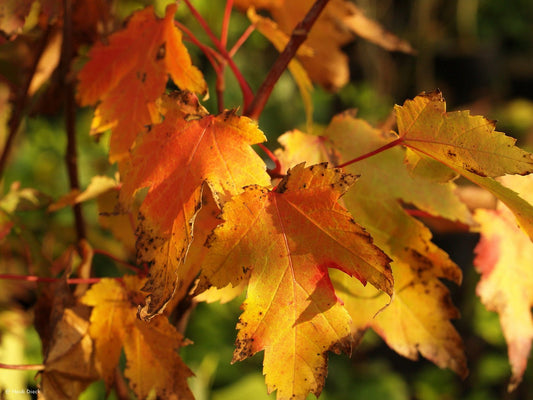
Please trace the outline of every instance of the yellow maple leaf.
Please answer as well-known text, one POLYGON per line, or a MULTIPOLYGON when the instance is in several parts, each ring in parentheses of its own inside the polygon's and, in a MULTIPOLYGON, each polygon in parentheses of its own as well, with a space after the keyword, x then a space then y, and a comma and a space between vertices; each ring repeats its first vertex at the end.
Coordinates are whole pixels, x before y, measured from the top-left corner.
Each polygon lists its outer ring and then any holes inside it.
POLYGON ((327 351, 349 351, 351 347, 350 318, 337 298, 328 274, 328 268, 335 268, 357 278, 364 283, 369 282, 389 294, 392 288, 392 278, 388 264, 389 258, 373 244, 371 238, 336 201, 354 181, 355 177, 319 164, 306 168, 301 164, 288 172, 287 176, 273 191, 254 185, 247 187, 244 193, 235 197, 223 207, 222 224, 218 226, 206 244, 209 248, 200 279, 216 286, 237 285, 244 280, 248 280, 247 296, 238 325, 239 330, 233 361, 241 360, 264 349, 264 372, 269 391, 277 390, 278 399, 304 399, 310 391, 319 396, 325 380, 327 351))
MULTIPOLYGON (((454 193, 455 185, 425 178, 423 173, 413 174, 404 162, 405 148, 395 147, 345 167, 349 172, 360 176, 356 185, 349 189, 342 200, 357 222, 367 229, 374 239, 377 246, 384 250, 394 261, 391 265, 395 277, 394 296, 389 306, 383 309, 389 302, 388 298, 372 287, 359 288, 348 284, 351 280, 335 272, 333 282, 353 319, 353 335, 358 338, 367 327, 373 327, 386 341, 389 346, 400 354, 413 359, 417 357, 418 352, 441 367, 450 367, 463 377, 467 372, 462 342, 449 319, 458 317, 458 313, 449 300, 449 293, 438 278, 445 278, 460 284, 462 276, 460 269, 451 261, 446 253, 431 242, 431 232, 421 222, 410 216, 404 211, 399 201, 410 203, 434 215, 469 223, 471 219, 470 213, 454 193), (439 312, 430 313, 430 307, 411 312, 404 312, 410 307, 416 309, 418 303, 439 306, 439 312)), ((285 149, 277 153, 281 162, 287 166, 300 162, 302 157, 320 161, 328 160, 340 164, 344 161, 356 158, 383 146, 390 142, 390 135, 373 128, 366 122, 356 118, 350 113, 344 113, 334 117, 320 137, 292 131, 279 138, 285 149)))
POLYGON ((95 344, 95 364, 98 371, 104 379, 108 388, 113 382, 116 368, 123 348, 127 361, 125 375, 129 380, 130 387, 139 398, 146 398, 153 390, 159 398, 193 399, 187 384, 187 378, 193 374, 183 362, 176 351, 184 344, 184 339, 165 317, 161 317, 153 320, 149 323, 139 320, 136 316, 139 291, 144 282, 136 277, 124 277, 123 285, 112 279, 105 279, 91 287, 83 297, 81 302, 93 307, 90 319, 89 333, 95 344))

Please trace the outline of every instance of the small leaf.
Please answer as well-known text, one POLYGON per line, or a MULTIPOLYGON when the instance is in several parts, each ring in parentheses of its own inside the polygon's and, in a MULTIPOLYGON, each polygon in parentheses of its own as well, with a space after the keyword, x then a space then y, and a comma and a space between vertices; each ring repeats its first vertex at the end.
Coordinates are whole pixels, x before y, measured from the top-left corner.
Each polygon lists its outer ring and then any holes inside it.
POLYGON ((507 174, 527 174, 533 172, 533 155, 515 146, 515 139, 507 136, 500 132, 495 131, 495 123, 480 116, 471 116, 468 111, 446 112, 446 104, 440 92, 436 91, 431 93, 419 95, 413 100, 406 101, 403 106, 395 106, 399 133, 403 144, 420 153, 433 158, 445 164, 459 172, 466 171, 484 177, 495 177, 507 174))
POLYGON ((205 94, 207 89, 206 84, 199 70, 192 65, 189 54, 182 42, 181 32, 174 26, 174 15, 176 11, 176 4, 167 6, 166 14, 163 19, 156 19, 152 6, 133 14, 126 29, 117 32, 109 37, 109 46, 98 42, 89 52, 90 59, 79 73, 79 97, 81 105, 91 105, 99 102, 92 128, 94 134, 112 127, 113 131, 111 141, 110 160, 117 161, 124 157, 134 142, 137 134, 143 131, 145 126, 160 120, 156 111, 155 100, 164 93, 169 74, 180 89, 205 94))
POLYGON ((181 399, 193 399, 186 380, 192 373, 183 362, 176 351, 185 343, 182 337, 166 318, 158 318, 148 323, 139 320, 136 316, 137 307, 136 300, 143 282, 135 277, 124 277, 124 286, 111 279, 104 279, 99 283, 94 285, 83 297, 82 302, 93 307, 90 322, 89 332, 95 343, 95 364, 109 389, 113 383, 115 371, 123 347, 127 361, 125 376, 129 379, 130 387, 139 398, 146 398, 153 389, 159 398, 168 398, 172 394, 181 399))

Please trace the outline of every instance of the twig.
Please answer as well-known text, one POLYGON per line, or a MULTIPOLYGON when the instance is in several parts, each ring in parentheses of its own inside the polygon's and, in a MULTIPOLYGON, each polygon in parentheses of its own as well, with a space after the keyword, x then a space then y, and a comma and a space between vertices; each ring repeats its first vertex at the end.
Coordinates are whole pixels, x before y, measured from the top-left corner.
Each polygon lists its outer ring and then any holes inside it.
POLYGON ((41 371, 45 369, 45 366, 42 364, 27 364, 15 365, 0 363, 0 367, 1 369, 22 370, 34 370, 41 371))
POLYGON ((241 89, 243 97, 243 108, 247 109, 253 98, 253 93, 248 83, 222 43, 215 35, 201 15, 195 8, 189 0, 184 0, 193 15, 207 34, 221 55, 227 62, 235 77, 241 89))
POLYGON ((335 167, 339 168, 342 168, 365 159, 380 153, 388 149, 396 146, 402 143, 404 139, 400 137, 391 142, 390 142, 383 146, 377 149, 362 155, 337 166, 335 167))
POLYGON ((126 261, 122 260, 110 253, 104 250, 100 249, 95 249, 93 250, 95 254, 99 254, 109 258, 115 262, 124 266, 132 271, 136 273, 138 273, 142 271, 139 267, 132 265, 126 261))
MULTIPOLYGON (((79 190, 80 186, 78 176, 77 153, 75 119, 76 105, 74 95, 74 85, 70 77, 70 66, 72 59, 72 4, 71 0, 63 0, 64 12, 63 33, 62 52, 60 70, 63 80, 65 95, 65 120, 67 136, 67 145, 65 157, 71 190, 79 190)), ((85 223, 82 212, 81 204, 73 204, 73 211, 78 242, 86 238, 86 230, 85 223)))
POLYGON ((48 41, 50 30, 49 26, 43 33, 43 35, 37 47, 36 56, 31 66, 29 76, 22 89, 16 96, 17 101, 13 108, 13 112, 8 123, 8 130, 9 132, 0 157, 0 177, 2 176, 15 138, 18 131, 24 115, 28 100, 28 91, 38 66, 39 62, 46 47, 48 41))
POLYGON ((308 34, 321 13, 330 0, 316 0, 315 2, 302 21, 297 24, 292 33, 289 41, 286 46, 273 65, 254 98, 249 107, 245 108, 245 115, 257 120, 262 112, 276 83, 284 71, 286 70, 289 63, 294 57, 297 51, 307 38, 308 34))
POLYGON ((227 47, 227 41, 229 26, 230 18, 233 5, 233 0, 227 0, 226 3, 224 15, 222 23, 221 36, 220 41, 223 47, 227 47))
MULTIPOLYGON (((27 275, 1 274, 0 275, 0 280, 20 280, 28 282, 48 283, 52 283, 66 280, 64 278, 42 277, 27 275)), ((123 280, 119 277, 103 278, 97 277, 99 278, 70 278, 66 279, 67 284, 92 284, 100 282, 103 279, 108 279, 123 280)))

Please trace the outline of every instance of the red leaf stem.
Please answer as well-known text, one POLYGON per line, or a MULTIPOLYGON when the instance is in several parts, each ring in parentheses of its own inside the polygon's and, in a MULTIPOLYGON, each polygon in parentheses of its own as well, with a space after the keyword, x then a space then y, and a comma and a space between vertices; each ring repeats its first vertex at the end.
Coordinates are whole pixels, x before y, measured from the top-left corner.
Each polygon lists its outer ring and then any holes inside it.
POLYGON ((389 143, 377 149, 370 152, 364 154, 358 157, 336 166, 338 168, 342 168, 370 157, 380 153, 388 149, 396 146, 402 143, 404 139, 400 137, 389 143))
POLYGON ((45 369, 45 366, 42 364, 29 364, 15 365, 0 363, 0 367, 1 369, 22 370, 32 370, 41 371, 45 369))
POLYGON ((227 44, 227 39, 231 14, 231 13, 233 6, 233 0, 227 0, 226 3, 224 15, 222 23, 221 36, 220 41, 222 45, 226 48, 227 44))
MULTIPOLYGON (((0 280, 4 279, 7 280, 20 280, 30 282, 48 283, 52 283, 65 280, 63 278, 41 277, 29 275, 0 274, 0 280)), ((91 284, 100 282, 103 278, 98 278, 70 278, 66 279, 67 284, 91 284)), ((113 277, 109 279, 123 280, 119 277, 118 277, 113 277)))
POLYGON ((274 168, 268 171, 269 175, 273 178, 279 178, 283 176, 281 173, 281 164, 279 160, 264 144, 260 143, 258 145, 275 164, 274 168))
POLYGON ((256 27, 255 24, 250 24, 247 28, 243 33, 237 40, 233 46, 229 51, 228 53, 230 57, 233 57, 235 54, 249 37, 252 34, 256 27))
POLYGON ((191 12, 210 38, 222 57, 226 60, 236 79, 241 89, 243 97, 243 108, 247 109, 254 97, 253 93, 248 83, 243 76, 240 70, 234 62, 225 47, 215 35, 203 18, 191 3, 190 0, 184 0, 191 12))
POLYGON ((259 89, 250 106, 245 108, 245 115, 257 120, 262 112, 276 83, 284 71, 286 70, 289 63, 295 55, 300 46, 304 43, 312 27, 329 1, 330 0, 316 0, 302 21, 298 23, 293 30, 289 41, 283 51, 279 55, 259 89))

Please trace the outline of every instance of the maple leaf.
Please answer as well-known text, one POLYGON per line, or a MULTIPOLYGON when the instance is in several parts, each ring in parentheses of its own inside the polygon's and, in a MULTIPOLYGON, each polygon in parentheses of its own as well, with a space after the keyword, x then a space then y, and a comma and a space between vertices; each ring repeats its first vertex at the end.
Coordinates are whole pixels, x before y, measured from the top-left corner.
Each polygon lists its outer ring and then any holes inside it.
POLYGON ((204 263, 201 281, 220 287, 249 279, 246 299, 238 325, 239 330, 233 361, 241 360, 264 349, 264 372, 269 391, 277 390, 278 399, 305 398, 309 392, 319 395, 325 379, 327 351, 351 351, 350 318, 336 296, 328 274, 328 268, 336 268, 364 283, 369 282, 387 293, 391 293, 392 283, 388 257, 372 243, 372 239, 337 202, 339 198, 356 179, 353 175, 345 174, 321 164, 306 168, 301 164, 291 169, 273 192, 254 184, 224 205, 221 218, 225 221, 217 227, 207 243, 209 250, 204 263))
POLYGON ((89 334, 89 324, 90 308, 77 302, 64 281, 52 286, 50 286, 40 298, 35 311, 36 319, 35 324, 43 344, 44 362, 45 369, 40 373, 41 377, 40 387, 44 396, 58 400, 78 398, 90 383, 98 379, 98 374, 95 368, 92 356, 93 352, 93 341, 89 334))
POLYGON ((480 116, 473 116, 467 111, 446 112, 446 104, 442 95, 439 91, 418 95, 414 100, 407 100, 404 105, 395 107, 399 133, 403 144, 418 152, 431 157, 459 171, 464 170, 483 177, 495 177, 507 174, 527 174, 533 172, 533 155, 515 146, 516 140, 502 133, 495 130, 495 122, 480 116))
MULTIPOLYGON (((350 173, 360 175, 357 185, 352 186, 343 198, 345 205, 355 218, 373 237, 377 246, 384 250, 393 260, 392 267, 394 276, 398 275, 391 304, 374 318, 375 314, 387 304, 387 298, 373 288, 358 288, 344 284, 345 278, 338 279, 334 273, 333 283, 345 296, 340 295, 353 319, 353 335, 358 338, 369 327, 374 328, 396 352, 410 358, 416 358, 417 351, 441 367, 450 367, 462 376, 466 375, 466 363, 461 340, 448 319, 459 316, 449 299, 449 293, 438 278, 445 278, 457 283, 461 283, 461 271, 449 258, 447 254, 431 242, 431 232, 419 221, 408 215, 403 209, 399 201, 412 204, 429 213, 465 223, 471 223, 471 215, 454 193, 455 187, 454 183, 443 183, 424 178, 424 173, 413 174, 404 162, 405 148, 395 147, 345 167, 350 173), (410 307, 417 311, 419 304, 439 304, 440 311, 432 314, 425 308, 413 313, 397 312, 410 307), (418 329, 426 325, 430 330, 418 329), (399 330, 397 324, 406 327, 399 330)), ((337 164, 370 152, 390 142, 389 136, 372 127, 366 122, 356 118, 350 113, 344 113, 334 117, 320 137, 293 131, 280 137, 280 141, 286 149, 277 153, 281 162, 287 166, 300 162, 302 158, 310 158, 315 161, 328 160, 337 164)))
POLYGON ((145 398, 154 390, 158 398, 169 398, 192 399, 193 396, 187 385, 187 378, 193 374, 183 362, 176 351, 185 343, 178 331, 163 317, 152 320, 149 324, 138 319, 136 315, 139 290, 143 283, 138 277, 124 277, 124 286, 111 279, 104 279, 90 288, 82 299, 83 303, 93 307, 90 319, 89 332, 95 343, 95 363, 98 371, 104 379, 108 388, 112 385, 122 349, 123 349, 127 360, 125 375, 129 380, 130 387, 139 398, 145 398))
MULTIPOLYGON (((331 0, 325 8, 309 33, 305 44, 314 50, 312 55, 301 55, 297 57, 302 63, 313 81, 330 90, 337 90, 346 84, 349 80, 348 57, 339 49, 353 40, 355 34, 387 49, 410 53, 414 51, 409 44, 388 32, 376 22, 370 19, 353 3, 343 0, 331 0)), ((289 1, 271 0, 236 0, 235 4, 241 8, 246 9, 253 6, 259 9, 268 9, 279 26, 286 34, 290 34, 295 27, 304 17, 313 4, 315 0, 293 0, 289 1)))
POLYGON ((192 65, 189 55, 182 42, 181 32, 174 26, 174 16, 177 6, 173 4, 167 7, 164 19, 157 19, 151 6, 132 15, 126 29, 117 32, 110 36, 107 45, 100 43, 95 44, 88 54, 90 58, 78 75, 79 81, 78 92, 81 105, 91 105, 99 102, 92 128, 93 133, 101 132, 111 127, 114 132, 111 139, 110 160, 117 161, 124 157, 134 142, 137 134, 144 130, 145 125, 160 121, 155 102, 164 92, 169 75, 178 87, 198 93, 206 93, 206 84, 200 71, 192 65))
MULTIPOLYGON (((533 244, 528 236, 516 224, 512 212, 501 202, 496 210, 478 209, 475 214, 475 218, 479 225, 477 229, 481 234, 481 238, 475 250, 476 256, 474 263, 481 276, 476 292, 487 309, 498 313, 504 336, 508 345, 508 355, 512 370, 512 376, 509 385, 509 391, 514 390, 521 381, 526 368, 533 338, 533 319, 531 313, 531 307, 533 303, 533 274, 531 268, 533 260, 533 244)), ((531 176, 524 177, 518 176, 506 176, 504 182, 520 192, 529 201, 533 200, 532 193, 532 181, 531 176)))
POLYGON ((176 289, 177 268, 183 261, 192 240, 194 218, 200 208, 203 186, 207 185, 213 194, 216 203, 220 206, 232 196, 241 192, 244 186, 254 183, 269 185, 270 181, 263 162, 250 146, 266 139, 255 123, 249 118, 237 116, 233 111, 227 111, 217 116, 207 115, 188 94, 179 94, 179 98, 163 97, 163 104, 167 109, 164 122, 156 126, 149 132, 141 137, 128 163, 121 172, 124 182, 120 197, 124 203, 129 202, 135 192, 144 187, 150 188, 139 210, 143 220, 138 231, 138 259, 152 264, 149 279, 144 290, 149 293, 146 306, 140 315, 144 318, 149 318, 162 311, 176 289))
MULTIPOLYGON (((446 112, 446 105, 440 92, 436 91, 428 94, 423 94, 405 102, 404 106, 395 106, 401 143, 417 152, 417 161, 430 157, 446 165, 473 182, 488 190, 510 208, 523 228, 533 240, 533 207, 511 190, 503 186, 492 178, 507 174, 517 174, 524 175, 533 172, 533 155, 515 146, 515 140, 495 130, 494 122, 479 116, 471 116, 468 111, 446 112)), ((412 154, 408 159, 412 163, 414 158, 412 154)))

